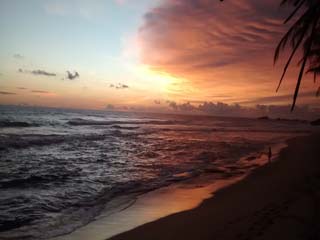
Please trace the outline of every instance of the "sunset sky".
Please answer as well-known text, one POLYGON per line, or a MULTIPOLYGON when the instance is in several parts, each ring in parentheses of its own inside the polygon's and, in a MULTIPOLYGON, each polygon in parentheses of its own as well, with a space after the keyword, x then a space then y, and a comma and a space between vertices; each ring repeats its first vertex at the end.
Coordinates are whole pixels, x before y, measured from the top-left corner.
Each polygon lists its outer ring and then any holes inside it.
MULTIPOLYGON (((291 103, 297 72, 293 66, 279 92, 275 92, 283 64, 283 60, 273 67, 273 55, 275 47, 287 27, 282 24, 284 17, 288 15, 289 9, 279 7, 279 0, 228 0, 222 3, 216 0, 22 0, 1 0, 0 5, 0 104, 22 104, 42 106, 103 109, 108 106, 118 109, 176 109, 180 106, 188 107, 201 105, 205 102, 222 102, 229 105, 238 104, 247 107, 253 107, 258 104, 269 105, 286 105, 291 103)), ((307 77, 302 85, 298 106, 317 106, 319 99, 314 97, 316 87, 311 78, 307 77)))

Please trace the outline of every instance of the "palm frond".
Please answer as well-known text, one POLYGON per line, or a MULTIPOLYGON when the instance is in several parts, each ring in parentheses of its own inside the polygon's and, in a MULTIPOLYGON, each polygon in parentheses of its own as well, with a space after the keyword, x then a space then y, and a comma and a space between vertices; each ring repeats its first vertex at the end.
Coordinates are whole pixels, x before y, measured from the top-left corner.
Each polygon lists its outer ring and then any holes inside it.
POLYGON ((292 51, 290 56, 285 66, 281 77, 277 88, 276 91, 277 93, 281 85, 288 68, 294 56, 300 45, 303 38, 303 35, 302 35, 292 51))
POLYGON ((290 21, 301 8, 305 2, 305 0, 301 0, 303 1, 300 1, 299 5, 297 5, 293 12, 285 19, 284 24, 285 24, 290 21))
MULTIPOLYGON (((295 39, 294 37, 300 28, 301 25, 305 19, 307 15, 306 13, 300 17, 290 28, 287 32, 282 38, 278 44, 275 51, 274 58, 274 63, 276 63, 279 58, 280 52, 284 50, 287 44, 287 43, 290 39, 295 39)), ((294 44, 294 40, 292 41, 292 45, 294 44)))
POLYGON ((294 8, 290 15, 285 19, 284 23, 286 23, 292 19, 303 9, 303 11, 298 19, 289 29, 280 41, 275 50, 274 63, 276 63, 280 55, 280 52, 284 51, 288 47, 288 43, 290 43, 291 52, 283 70, 277 89, 278 91, 290 65, 295 55, 300 49, 303 54, 303 58, 298 62, 300 69, 293 97, 291 111, 293 111, 295 106, 304 74, 313 73, 314 81, 320 73, 320 28, 319 24, 320 12, 320 0, 282 0, 280 6, 289 5, 294 6, 294 8), (305 71, 306 67, 308 71, 305 71))
POLYGON ((315 34, 315 32, 319 17, 315 19, 313 24, 310 36, 305 42, 304 47, 305 52, 301 66, 297 82, 293 98, 293 102, 292 104, 291 111, 293 111, 295 106, 299 91, 301 82, 304 72, 305 67, 307 62, 309 53, 311 50, 313 42, 313 38, 315 34))

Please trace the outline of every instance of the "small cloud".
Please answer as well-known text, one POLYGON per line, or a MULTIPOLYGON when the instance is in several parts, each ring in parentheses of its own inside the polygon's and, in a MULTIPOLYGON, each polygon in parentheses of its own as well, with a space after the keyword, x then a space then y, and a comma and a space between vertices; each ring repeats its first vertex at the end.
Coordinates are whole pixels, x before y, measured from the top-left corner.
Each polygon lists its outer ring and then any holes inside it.
POLYGON ((118 89, 124 89, 129 88, 129 86, 124 84, 121 84, 115 87, 118 89))
POLYGON ((57 95, 57 94, 52 92, 41 90, 30 90, 30 92, 40 97, 40 96, 47 97, 53 97, 57 95))
POLYGON ((47 94, 51 92, 39 90, 31 90, 32 93, 38 93, 47 94))
POLYGON ((175 101, 171 101, 167 100, 166 102, 169 106, 171 108, 175 110, 179 109, 178 108, 178 106, 176 102, 175 101))
POLYGON ((106 107, 106 110, 114 110, 115 109, 114 105, 110 104, 109 103, 106 107))
POLYGON ((181 104, 177 104, 175 101, 171 101, 167 100, 166 102, 168 105, 172 110, 188 112, 195 111, 196 109, 196 107, 189 102, 181 104))
POLYGON ((22 90, 27 90, 27 88, 21 87, 17 87, 17 89, 22 90))
POLYGON ((118 89, 127 89, 130 87, 128 85, 120 83, 116 84, 117 85, 113 84, 108 85, 110 86, 108 87, 113 88, 120 90, 118 89))
POLYGON ((154 100, 154 104, 160 105, 161 103, 161 101, 159 100, 154 100))
POLYGON ((171 110, 177 112, 185 112, 202 113, 207 115, 220 116, 252 117, 267 116, 273 118, 277 118, 300 119, 309 119, 318 118, 320 115, 320 111, 307 105, 303 106, 297 106, 294 112, 290 112, 290 105, 257 105, 253 107, 248 107, 238 104, 231 104, 220 102, 205 102, 201 104, 197 105, 193 105, 189 102, 179 104, 173 101, 166 101, 166 102, 171 110))
POLYGON ((0 94, 3 95, 16 95, 16 93, 3 91, 0 91, 0 94))
POLYGON ((77 71, 73 71, 75 72, 73 73, 69 71, 66 71, 67 75, 66 78, 70 80, 73 80, 80 77, 79 73, 77 71))
POLYGON ((35 75, 39 75, 50 76, 57 76, 55 75, 57 74, 48 72, 41 70, 33 70, 31 73, 35 75))
POLYGON ((33 71, 28 70, 24 70, 20 68, 19 70, 18 68, 18 72, 20 73, 24 73, 36 75, 38 76, 39 75, 46 76, 50 77, 58 75, 56 73, 52 73, 42 70, 31 70, 33 71))
POLYGON ((22 59, 24 59, 24 56, 20 54, 15 54, 14 53, 13 58, 21 60, 22 59))

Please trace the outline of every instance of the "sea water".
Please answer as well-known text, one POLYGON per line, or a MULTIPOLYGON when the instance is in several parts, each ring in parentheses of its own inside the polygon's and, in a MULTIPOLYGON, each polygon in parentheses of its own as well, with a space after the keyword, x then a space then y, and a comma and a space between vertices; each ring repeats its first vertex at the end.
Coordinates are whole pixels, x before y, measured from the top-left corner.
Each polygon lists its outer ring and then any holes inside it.
POLYGON ((136 193, 144 193, 209 172, 219 179, 240 175, 246 172, 249 167, 238 160, 245 159, 249 162, 262 155, 269 146, 282 143, 289 138, 310 132, 311 128, 306 122, 265 120, 240 118, 146 113, 112 112, 108 111, 76 110, 30 107, 0 106, 0 238, 9 239, 44 239, 68 233, 89 223, 102 212, 106 205, 116 198, 129 196, 136 193))

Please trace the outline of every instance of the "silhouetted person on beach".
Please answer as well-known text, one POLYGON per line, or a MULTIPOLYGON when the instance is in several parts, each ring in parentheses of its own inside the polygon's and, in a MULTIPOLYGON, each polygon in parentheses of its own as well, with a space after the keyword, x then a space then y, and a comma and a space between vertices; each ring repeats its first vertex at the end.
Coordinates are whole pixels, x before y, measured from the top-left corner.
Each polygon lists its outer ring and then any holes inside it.
POLYGON ((268 158, 268 162, 271 163, 272 153, 271 147, 269 147, 268 158))

